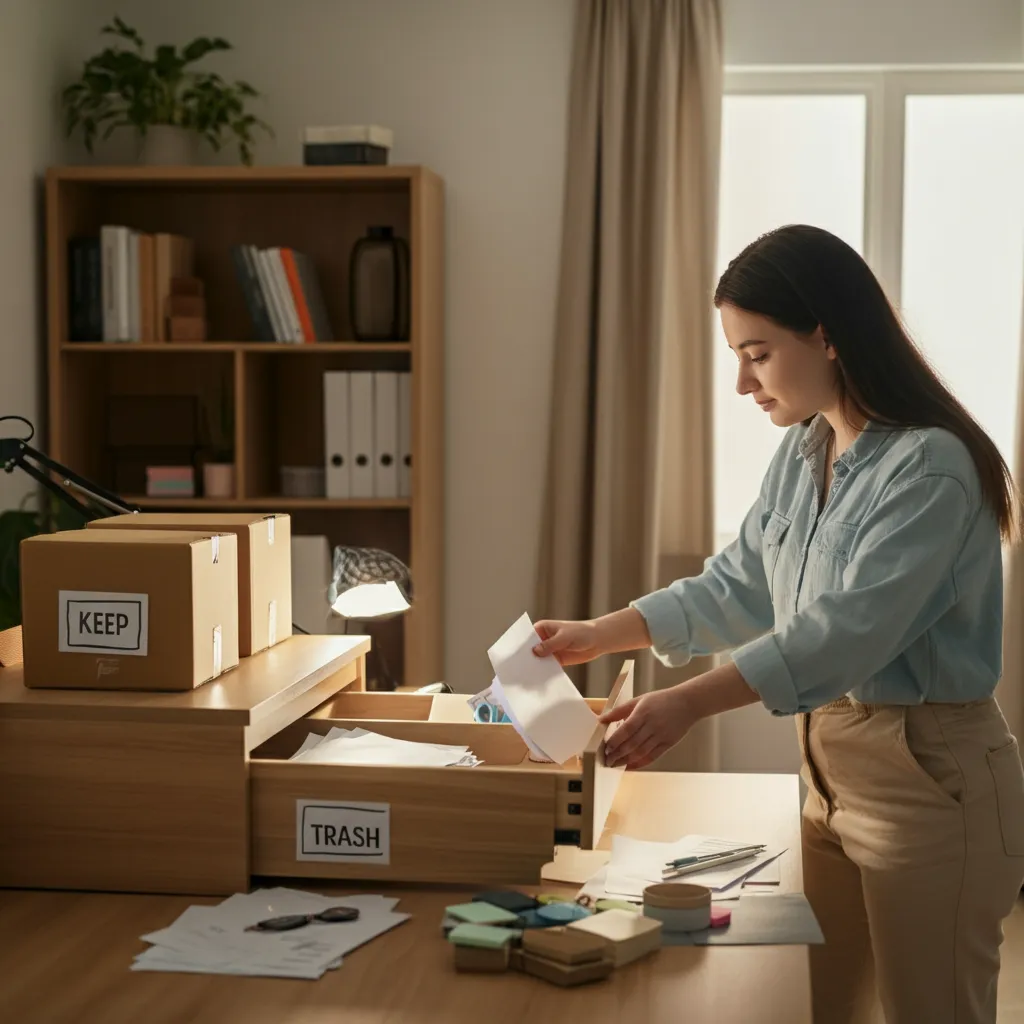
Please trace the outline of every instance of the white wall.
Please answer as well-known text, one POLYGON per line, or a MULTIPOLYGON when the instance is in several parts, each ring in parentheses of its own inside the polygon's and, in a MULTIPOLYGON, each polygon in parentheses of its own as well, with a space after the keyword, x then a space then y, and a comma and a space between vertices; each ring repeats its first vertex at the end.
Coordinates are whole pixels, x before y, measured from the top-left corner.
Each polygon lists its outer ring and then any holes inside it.
POLYGON ((936 63, 1013 62, 1021 60, 1024 31, 1021 0, 722 0, 726 61, 737 64, 936 63))
MULTIPOLYGON (((96 30, 115 10, 149 41, 187 41, 197 34, 223 34, 237 49, 216 64, 222 73, 246 78, 269 97, 264 113, 278 137, 258 149, 258 163, 301 163, 300 130, 304 124, 379 123, 395 130, 394 163, 425 163, 446 179, 447 191, 446 475, 447 679, 460 689, 481 688, 490 681, 486 649, 517 616, 533 606, 533 586, 540 514, 559 243, 572 6, 559 0, 298 0, 288 3, 245 0, 181 0, 175 5, 145 0, 94 3, 96 30)), ((81 40, 83 56, 95 49, 99 37, 91 33, 81 40)))
MULTIPOLYGON (((42 316, 39 283, 43 258, 41 205, 42 199, 41 174, 60 150, 58 90, 60 86, 63 44, 73 29, 74 12, 63 12, 60 0, 5 0, 0 6, 0 95, 3 101, 0 116, 0 293, 0 415, 19 414, 30 418, 44 435, 40 389, 42 362, 42 316)), ((15 507, 32 488, 32 481, 17 470, 13 474, 0 473, 0 509, 15 507)), ((20 424, 0 424, 0 435, 21 431, 20 424)))
MULTIPOLYGON (((5 148, 0 157, 0 220, 6 245, 0 250, 0 309, 5 315, 0 351, 15 371, 0 370, 0 408, 30 408, 36 349, 32 222, 26 207, 33 170, 45 163, 53 143, 47 120, 52 74, 47 52, 63 53, 64 40, 74 35, 80 60, 99 47, 99 26, 116 11, 152 39, 184 41, 197 34, 223 34, 237 47, 218 64, 224 73, 247 77, 269 96, 265 114, 278 136, 258 150, 260 163, 299 162, 298 132, 302 124, 375 121, 396 130, 395 162, 422 162, 438 170, 448 184, 446 562, 447 679, 466 691, 487 681, 485 647, 523 609, 542 615, 532 602, 550 382, 573 2, 569 0, 204 0, 44 0, 5 0, 0 17, 7 78, 5 148)), ((944 62, 1015 61, 1021 59, 1022 5, 1018 0, 722 0, 728 63, 944 62)), ((722 722, 723 766, 736 770, 792 767, 792 722, 771 721, 756 708, 733 713, 722 722)))

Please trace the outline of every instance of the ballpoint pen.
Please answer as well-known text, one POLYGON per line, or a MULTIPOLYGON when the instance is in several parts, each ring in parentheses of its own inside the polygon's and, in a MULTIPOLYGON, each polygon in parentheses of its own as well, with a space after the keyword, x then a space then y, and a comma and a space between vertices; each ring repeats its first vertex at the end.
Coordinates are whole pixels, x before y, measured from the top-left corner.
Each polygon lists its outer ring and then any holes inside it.
POLYGON ((764 847, 742 850, 730 851, 700 859, 694 858, 687 863, 677 865, 669 864, 663 870, 663 879, 669 879, 704 870, 735 861, 754 857, 763 852, 764 847))
POLYGON ((766 848, 766 844, 752 844, 747 846, 737 847, 702 855, 693 855, 680 858, 667 862, 667 867, 674 868, 700 862, 713 861, 723 857, 741 853, 754 852, 761 852, 766 848))

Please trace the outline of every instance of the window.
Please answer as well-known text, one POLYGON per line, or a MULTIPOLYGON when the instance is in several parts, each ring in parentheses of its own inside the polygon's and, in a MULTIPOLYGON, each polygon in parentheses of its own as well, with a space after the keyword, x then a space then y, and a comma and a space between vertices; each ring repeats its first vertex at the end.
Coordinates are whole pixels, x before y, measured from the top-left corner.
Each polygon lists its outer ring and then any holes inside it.
MULTIPOLYGON (((729 72, 723 108, 718 270, 764 230, 795 221, 816 224, 837 234, 863 253, 900 309, 915 340, 957 396, 990 433, 1012 466, 1015 453, 1017 394, 1024 287, 1024 71, 783 69, 729 72)), ((715 325, 715 530, 718 549, 733 540, 783 435, 751 401, 735 394, 736 360, 715 325)))

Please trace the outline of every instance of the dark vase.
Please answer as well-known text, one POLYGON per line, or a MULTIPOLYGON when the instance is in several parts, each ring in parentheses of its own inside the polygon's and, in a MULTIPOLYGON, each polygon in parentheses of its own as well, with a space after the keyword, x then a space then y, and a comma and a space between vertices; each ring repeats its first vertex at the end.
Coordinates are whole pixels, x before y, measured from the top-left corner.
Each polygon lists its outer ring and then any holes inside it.
POLYGON ((354 337, 361 341, 408 340, 410 326, 410 265, 409 247, 405 240, 394 236, 393 229, 387 226, 371 226, 364 237, 357 241, 352 252, 350 270, 350 310, 354 337))

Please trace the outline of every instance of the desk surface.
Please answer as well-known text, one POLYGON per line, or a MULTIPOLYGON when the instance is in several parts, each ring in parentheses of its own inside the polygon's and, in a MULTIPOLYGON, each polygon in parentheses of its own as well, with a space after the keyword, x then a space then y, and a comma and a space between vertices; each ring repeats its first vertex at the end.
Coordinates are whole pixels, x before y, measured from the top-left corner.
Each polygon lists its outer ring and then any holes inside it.
MULTIPOLYGON (((652 1024, 714 1021, 718 1024, 803 1024, 810 1021, 809 976, 806 947, 665 947, 652 956, 617 970, 607 982, 564 990, 516 972, 498 976, 455 974, 451 949, 439 934, 443 907, 466 895, 451 889, 368 886, 360 890, 400 896, 399 909, 414 915, 410 921, 349 956, 341 968, 316 982, 129 972, 132 956, 144 947, 137 936, 170 923, 190 903, 218 901, 175 897, 0 891, 0 969, 9 1019, 31 1024, 312 1024, 343 1018, 349 1024, 501 1024, 529 1020, 547 1022, 578 1015, 589 1024, 617 1024, 626 1019, 652 1024)), ((801 890, 798 789, 796 776, 642 773, 625 775, 602 844, 615 832, 658 841, 698 832, 783 844, 781 892, 801 890)), ((307 885, 318 892, 352 892, 356 886, 307 885)))
POLYGON ((0 717, 91 719, 196 723, 203 721, 247 726, 255 723, 369 651, 369 637, 352 635, 328 636, 294 635, 265 651, 241 660, 239 666, 226 672, 222 677, 187 692, 154 692, 72 689, 29 689, 24 686, 22 666, 0 669, 0 717))

